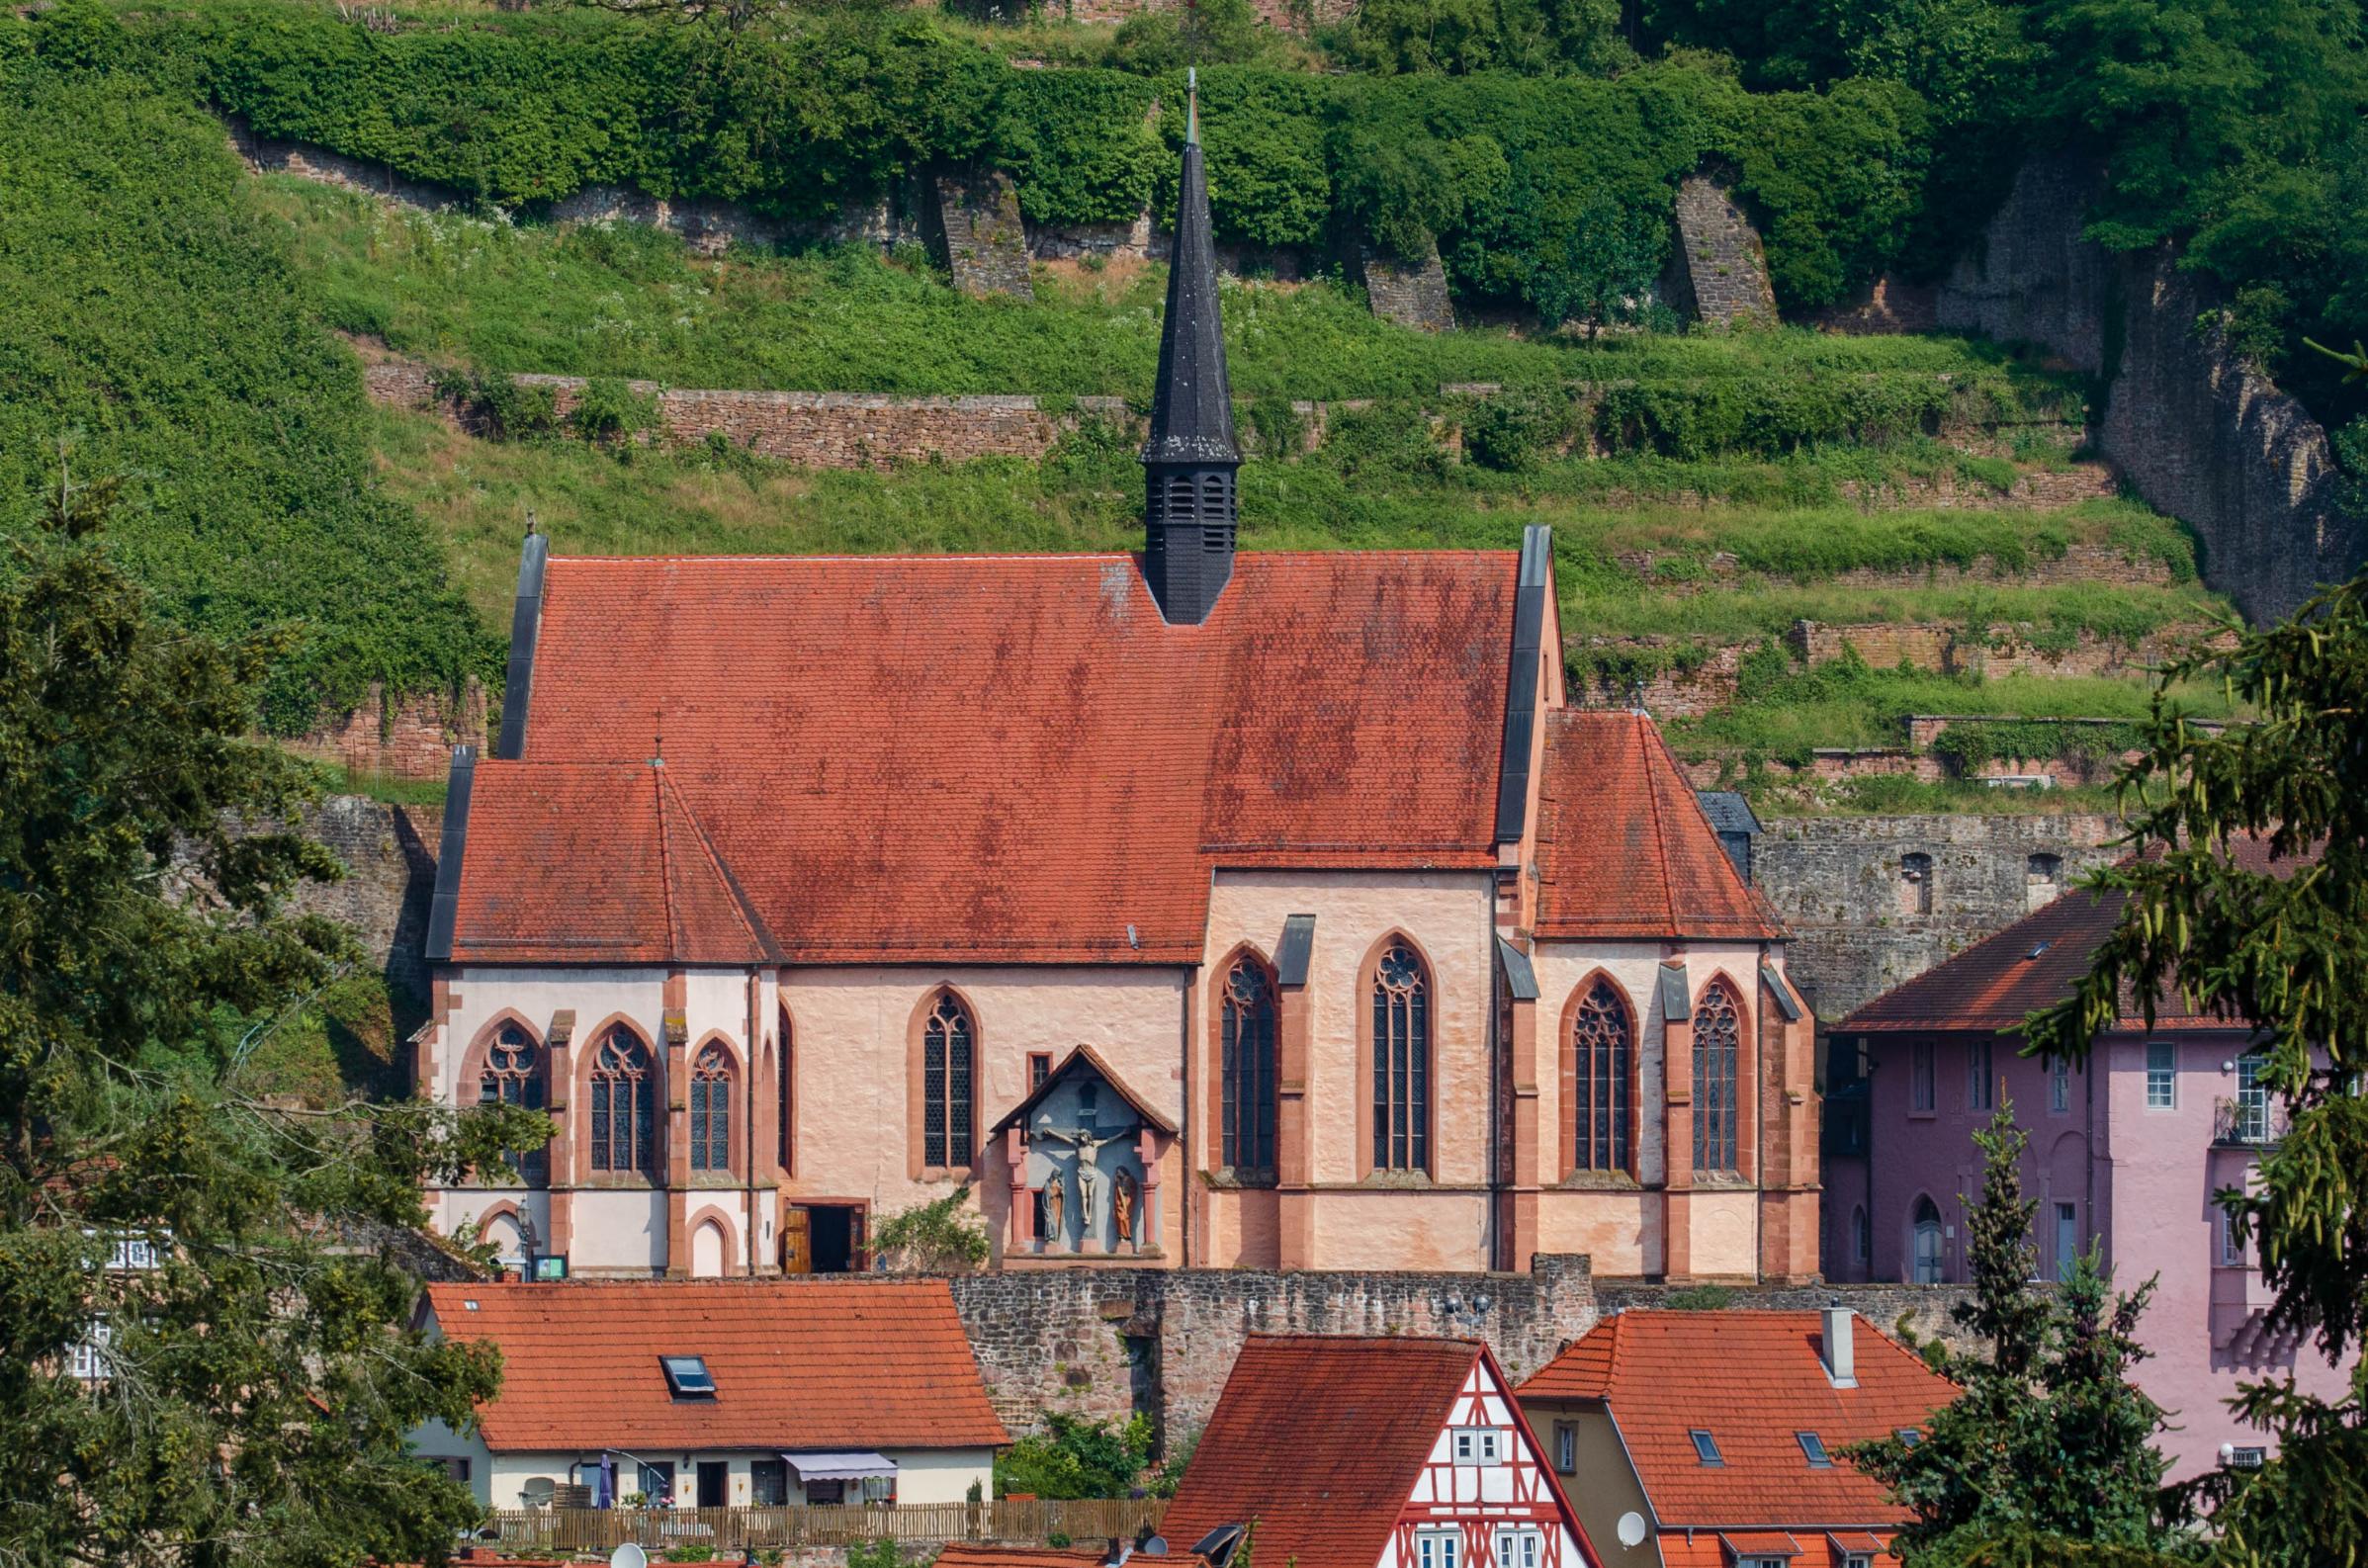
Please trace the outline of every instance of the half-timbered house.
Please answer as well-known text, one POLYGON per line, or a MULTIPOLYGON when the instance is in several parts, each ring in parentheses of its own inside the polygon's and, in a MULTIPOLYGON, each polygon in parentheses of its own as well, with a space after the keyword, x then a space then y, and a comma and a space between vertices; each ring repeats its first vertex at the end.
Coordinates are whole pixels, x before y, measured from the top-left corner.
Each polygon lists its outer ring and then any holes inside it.
POLYGON ((1485 1343, 1458 1339, 1253 1335, 1245 1344, 1161 1525, 1172 1544, 1223 1560, 1248 1534, 1258 1563, 1295 1562, 1299 1568, 1601 1568, 1594 1549, 1485 1343))

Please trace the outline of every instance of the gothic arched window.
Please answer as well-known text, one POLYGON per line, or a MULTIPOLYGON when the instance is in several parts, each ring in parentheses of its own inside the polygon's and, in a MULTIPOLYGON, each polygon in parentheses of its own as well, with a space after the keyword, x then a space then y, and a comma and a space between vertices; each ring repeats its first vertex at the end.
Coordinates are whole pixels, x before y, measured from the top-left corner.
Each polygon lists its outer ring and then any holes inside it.
MULTIPOLYGON (((481 1082, 480 1099, 484 1103, 504 1103, 538 1111, 545 1106, 545 1087, 540 1050, 526 1031, 516 1024, 504 1024, 490 1044, 481 1082)), ((547 1151, 540 1148, 505 1157, 512 1170, 529 1185, 545 1185, 548 1176, 547 1151)))
POLYGON ((1273 989, 1263 966, 1246 955, 1233 965, 1224 982, 1220 1025, 1220 1060, 1222 1160, 1225 1167, 1246 1178, 1271 1177, 1275 1164, 1276 1005, 1273 989))
POLYGON ((621 1025, 610 1030, 599 1045, 591 1076, 590 1164, 594 1172, 635 1172, 655 1176, 654 1086, 648 1049, 630 1030, 621 1025))
POLYGON ((975 1041, 972 1020, 961 1003, 949 993, 942 993, 924 1019, 922 1049, 922 1124, 923 1164, 940 1168, 970 1165, 973 1154, 972 1108, 975 1041))
POLYGON ((1694 1167, 1697 1172, 1733 1172, 1737 1169, 1738 1073, 1741 1012, 1732 991, 1722 983, 1713 984, 1704 995, 1695 1011, 1693 1031, 1694 1110, 1694 1167))
POLYGON ((1625 1171, 1629 1169, 1632 1134, 1631 1074, 1633 1063, 1633 1033, 1627 1002, 1608 979, 1599 977, 1580 1001, 1572 1030, 1574 1167, 1582 1171, 1625 1171))
POLYGON ((693 1171, 728 1171, 730 1167, 730 1114, 732 1076, 730 1055, 721 1044, 711 1044, 702 1051, 693 1068, 690 1089, 690 1166, 693 1171))
POLYGON ((1393 942, 1375 968, 1372 993, 1373 1169, 1422 1172, 1429 1167, 1431 1000, 1425 964, 1408 945, 1393 942))

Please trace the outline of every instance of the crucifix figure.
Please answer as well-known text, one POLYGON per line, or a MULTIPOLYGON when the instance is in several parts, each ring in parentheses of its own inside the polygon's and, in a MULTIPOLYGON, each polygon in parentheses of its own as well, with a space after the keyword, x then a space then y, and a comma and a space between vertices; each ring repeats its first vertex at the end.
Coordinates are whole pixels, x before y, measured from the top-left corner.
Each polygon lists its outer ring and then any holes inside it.
POLYGON ((1097 1126, 1082 1126, 1066 1131, 1054 1128, 1048 1113, 1039 1117, 1038 1136, 1072 1145, 1077 1152, 1076 1172, 1079 1189, 1081 1232, 1084 1237, 1096 1234, 1103 1177, 1095 1161, 1098 1148, 1116 1141, 1118 1135, 1102 1133, 1097 1126))

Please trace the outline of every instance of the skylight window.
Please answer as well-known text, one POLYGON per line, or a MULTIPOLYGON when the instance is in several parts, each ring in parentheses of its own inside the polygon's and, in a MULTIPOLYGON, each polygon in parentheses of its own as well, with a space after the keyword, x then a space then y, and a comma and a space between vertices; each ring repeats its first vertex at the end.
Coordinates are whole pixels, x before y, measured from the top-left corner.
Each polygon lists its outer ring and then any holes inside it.
POLYGON ((1922 1435, 1920 1430, 1912 1428, 1896 1429, 1896 1436, 1903 1445, 1910 1447, 1915 1446, 1921 1439, 1922 1435))
POLYGON ((1689 1435, 1701 1463, 1705 1465, 1722 1465, 1723 1461, 1712 1436, 1708 1430, 1694 1429, 1689 1435))
POLYGON ((717 1392, 717 1386, 702 1356, 694 1355, 666 1355, 660 1357, 661 1366, 672 1394, 678 1398, 714 1398, 717 1392))
POLYGON ((1831 1459, 1818 1434, 1813 1432, 1798 1432, 1796 1436, 1809 1466, 1813 1468, 1831 1468, 1831 1459))

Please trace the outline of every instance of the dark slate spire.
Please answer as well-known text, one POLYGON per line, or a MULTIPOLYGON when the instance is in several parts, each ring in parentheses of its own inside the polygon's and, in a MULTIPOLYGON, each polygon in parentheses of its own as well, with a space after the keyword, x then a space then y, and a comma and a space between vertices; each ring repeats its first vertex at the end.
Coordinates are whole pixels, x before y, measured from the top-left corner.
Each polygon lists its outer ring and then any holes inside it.
POLYGON ((1230 577, 1238 519, 1236 473, 1242 460, 1235 436, 1224 349, 1202 149, 1197 138, 1196 91, 1187 103, 1187 126, 1159 370, 1148 436, 1140 458, 1146 469, 1146 579, 1170 624, 1198 624, 1205 621, 1230 577))

